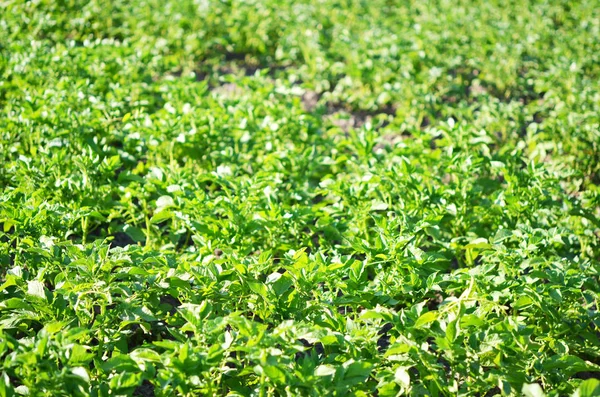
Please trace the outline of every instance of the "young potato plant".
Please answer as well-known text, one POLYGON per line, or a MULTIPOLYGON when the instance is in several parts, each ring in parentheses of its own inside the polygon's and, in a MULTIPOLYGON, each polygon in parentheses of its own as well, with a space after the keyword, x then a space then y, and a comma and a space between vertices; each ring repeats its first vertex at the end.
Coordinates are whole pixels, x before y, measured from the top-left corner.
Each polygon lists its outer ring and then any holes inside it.
POLYGON ((7 1, 0 3, 0 397, 19 396, 568 396, 600 396, 600 40, 600 9, 594 1, 515 2, 346 0, 148 1, 7 1))

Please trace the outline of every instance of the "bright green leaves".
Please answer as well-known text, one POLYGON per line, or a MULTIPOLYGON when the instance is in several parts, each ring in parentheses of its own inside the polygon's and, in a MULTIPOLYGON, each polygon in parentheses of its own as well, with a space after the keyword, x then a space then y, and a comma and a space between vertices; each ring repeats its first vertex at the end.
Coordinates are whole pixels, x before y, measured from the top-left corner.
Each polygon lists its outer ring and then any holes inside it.
POLYGON ((593 379, 584 380, 573 395, 573 397, 592 397, 600 395, 600 381, 593 379))
POLYGON ((327 364, 322 364, 315 369, 314 375, 320 377, 327 377, 332 384, 332 386, 337 392, 342 392, 367 380, 373 368, 373 364, 366 362, 357 362, 351 359, 338 366, 335 366, 327 364))
POLYGON ((432 311, 422 314, 417 320, 414 326, 417 328, 422 328, 429 325, 433 322, 438 318, 438 312, 436 311, 432 311))
POLYGON ((343 376, 343 380, 344 386, 350 387, 366 381, 370 374, 373 368, 373 364, 364 361, 360 362, 354 362, 353 360, 349 360, 342 365, 343 370, 344 368, 343 376))
MULTIPOLYGON (((180 312, 190 325, 194 327, 193 330, 198 331, 202 330, 203 322, 204 320, 209 317, 212 309, 212 305, 208 301, 204 300, 200 305, 196 304, 186 303, 181 306, 180 312)), ((184 326, 184 331, 186 330, 187 326, 184 326)))
POLYGON ((490 249, 494 246, 488 243, 487 239, 483 238, 479 238, 470 242, 464 247, 466 258, 466 262, 468 265, 472 265, 475 259, 479 254, 481 252, 485 250, 490 249))
POLYGON ((240 395, 516 395, 596 395, 598 371, 598 260, 600 253, 598 97, 599 85, 598 6, 592 1, 494 4, 440 2, 433 7, 418 2, 262 1, 74 1, 10 2, 0 17, 0 310, 0 395, 240 395))
POLYGON ((262 369, 271 381, 272 380, 275 384, 279 385, 283 385, 286 383, 286 379, 285 372, 281 369, 275 366, 266 366, 262 368, 262 369))
POLYGON ((447 339, 449 343, 454 343, 460 331, 460 321, 458 320, 452 320, 447 324, 446 333, 446 339, 447 339))
POLYGON ((265 284, 263 284, 259 282, 254 282, 250 281, 249 283, 248 281, 248 286, 252 292, 253 292, 257 294, 262 298, 266 300, 268 299, 268 290, 265 284))
POLYGON ((275 295, 279 296, 283 295, 290 290, 294 283, 292 278, 286 273, 282 274, 278 272, 275 272, 268 276, 266 280, 266 284, 270 285, 275 295))
POLYGON ((156 201, 156 209, 154 214, 150 220, 153 223, 160 223, 171 218, 173 215, 171 211, 172 208, 176 207, 174 200, 171 196, 160 196, 156 201))
POLYGON ((332 376, 336 374, 336 368, 330 365, 324 364, 322 364, 316 368, 314 374, 321 377, 332 376))

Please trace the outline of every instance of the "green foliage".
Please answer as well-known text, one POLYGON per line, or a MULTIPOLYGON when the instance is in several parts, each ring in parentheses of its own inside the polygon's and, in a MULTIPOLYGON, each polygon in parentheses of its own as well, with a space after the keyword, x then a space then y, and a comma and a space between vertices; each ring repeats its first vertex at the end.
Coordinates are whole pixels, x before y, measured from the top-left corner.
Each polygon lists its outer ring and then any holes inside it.
POLYGON ((473 2, 469 1, 396 2, 385 0, 112 1, 42 0, 0 2, 0 396, 193 396, 197 395, 468 396, 595 396, 599 393, 600 353, 598 302, 600 261, 600 9, 594 1, 473 2))

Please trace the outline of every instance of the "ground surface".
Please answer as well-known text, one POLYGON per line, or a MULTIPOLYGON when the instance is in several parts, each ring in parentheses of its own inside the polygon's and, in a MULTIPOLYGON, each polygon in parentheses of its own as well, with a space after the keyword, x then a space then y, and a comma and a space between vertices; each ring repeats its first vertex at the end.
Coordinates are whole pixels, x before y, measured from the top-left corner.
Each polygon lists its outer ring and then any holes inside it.
POLYGON ((600 356, 598 301, 600 245, 600 8, 597 1, 481 2, 455 1, 206 1, 41 0, 0 2, 0 395, 188 396, 205 395, 432 395, 565 395, 596 396, 600 356))

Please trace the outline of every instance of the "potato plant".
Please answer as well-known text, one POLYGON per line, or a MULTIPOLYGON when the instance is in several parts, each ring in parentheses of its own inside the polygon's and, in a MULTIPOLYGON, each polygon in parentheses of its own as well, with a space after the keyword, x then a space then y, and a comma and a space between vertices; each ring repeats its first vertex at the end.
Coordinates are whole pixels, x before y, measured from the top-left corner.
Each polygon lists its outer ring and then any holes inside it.
POLYGON ((0 397, 17 396, 569 396, 600 396, 600 35, 600 8, 595 0, 518 1, 264 0, 110 0, 0 0, 0 397))

